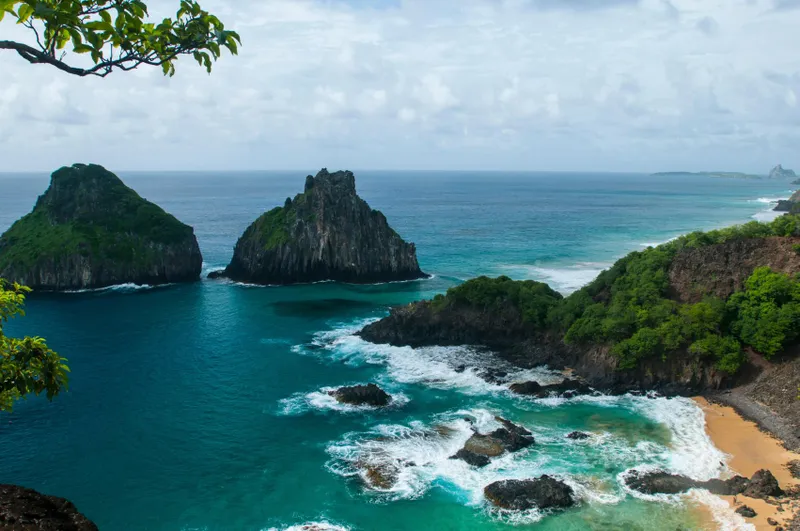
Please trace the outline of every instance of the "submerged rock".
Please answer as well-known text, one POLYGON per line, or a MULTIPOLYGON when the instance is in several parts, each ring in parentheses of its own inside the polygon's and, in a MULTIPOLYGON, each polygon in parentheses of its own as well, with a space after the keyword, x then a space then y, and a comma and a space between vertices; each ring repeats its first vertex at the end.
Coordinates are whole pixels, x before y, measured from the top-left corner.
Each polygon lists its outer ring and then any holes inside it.
POLYGON ((567 438, 574 440, 583 440, 587 439, 591 437, 589 434, 583 432, 577 431, 575 431, 568 434, 567 438))
POLYGON ((97 526, 77 510, 74 504, 65 499, 52 496, 47 496, 31 489, 12 485, 0 485, 0 529, 25 531, 29 530, 46 531, 99 531, 97 526))
POLYGON ((304 191, 293 199, 287 199, 283 207, 278 207, 264 214, 248 227, 235 246, 233 258, 223 275, 234 280, 258 284, 283 284, 304 283, 328 280, 355 283, 371 283, 419 279, 427 277, 419 268, 414 244, 405 242, 390 226, 382 213, 373 209, 356 194, 354 174, 348 171, 330 172, 323 168, 315 177, 307 176, 304 191))
POLYGON ((367 464, 362 467, 364 471, 364 479, 368 486, 374 489, 381 490, 389 490, 396 484, 400 470, 394 465, 386 463, 380 464, 367 464))
POLYGON ((92 289, 127 283, 153 285, 198 280, 201 272, 202 258, 192 227, 185 225, 156 205, 142 198, 115 175, 99 165, 76 164, 70 167, 63 167, 52 174, 49 188, 38 199, 32 212, 17 221, 0 239, 0 277, 26 285, 34 289, 53 291, 92 289))
POLYGON ((338 402, 353 405, 366 405, 376 407, 382 407, 388 405, 392 400, 391 396, 375 384, 371 383, 366 385, 361 385, 342 387, 334 391, 328 393, 335 398, 338 402))
POLYGON ((534 508, 544 509, 553 508, 567 508, 574 504, 572 488, 560 481, 544 474, 541 478, 525 480, 508 480, 495 482, 485 487, 484 492, 486 499, 498 508, 523 511, 534 508))

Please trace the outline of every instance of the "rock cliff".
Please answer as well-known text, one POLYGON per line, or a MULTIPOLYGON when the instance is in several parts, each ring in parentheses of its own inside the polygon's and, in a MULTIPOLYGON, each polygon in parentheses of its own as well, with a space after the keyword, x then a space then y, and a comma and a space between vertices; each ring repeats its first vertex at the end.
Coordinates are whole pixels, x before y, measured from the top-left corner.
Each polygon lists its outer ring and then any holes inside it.
POLYGON ((798 209, 798 205, 800 205, 800 190, 793 193, 788 200, 780 200, 777 205, 774 209, 774 211, 787 212, 797 213, 798 209))
POLYGON ((262 284, 291 284, 329 280, 353 283, 372 283, 418 279, 427 277, 419 268, 414 244, 405 242, 390 226, 382 213, 373 209, 357 195, 353 173, 346 171, 330 173, 324 168, 315 177, 307 176, 304 192, 286 200, 285 205, 266 212, 248 227, 236 244, 232 260, 223 273, 215 274, 243 282, 262 284))
POLYGON ((123 283, 160 284, 198 280, 201 271, 202 257, 192 228, 182 223, 156 205, 144 199, 122 182, 117 176, 100 166, 77 164, 70 167, 63 167, 52 174, 49 188, 37 201, 33 211, 16 222, 0 239, 0 277, 40 290, 56 291, 100 288, 123 283))
POLYGON ((72 503, 65 499, 41 494, 33 490, 13 485, 0 485, 0 529, 8 530, 69 531, 98 531, 97 526, 80 513, 72 503))

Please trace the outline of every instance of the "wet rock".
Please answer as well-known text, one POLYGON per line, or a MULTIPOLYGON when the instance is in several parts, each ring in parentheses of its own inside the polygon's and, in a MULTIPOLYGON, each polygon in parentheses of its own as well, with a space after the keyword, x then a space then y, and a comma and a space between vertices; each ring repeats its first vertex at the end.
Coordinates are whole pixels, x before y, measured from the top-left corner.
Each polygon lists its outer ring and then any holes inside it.
POLYGON ((800 460, 795 460, 788 462, 787 467, 792 477, 796 479, 800 479, 800 460))
POLYGON ((480 468, 487 466, 491 461, 488 456, 472 452, 462 447, 462 449, 449 459, 459 459, 464 461, 470 465, 480 468))
POLYGON ((572 506, 574 502, 572 488, 560 481, 544 474, 541 478, 526 480, 508 480, 495 482, 485 487, 484 492, 486 499, 498 508, 513 510, 527 510, 533 508, 545 509, 552 508, 564 508, 572 506))
POLYGON ((534 444, 535 440, 530 431, 507 420, 496 416, 496 420, 504 426, 490 433, 490 437, 501 442, 506 451, 511 452, 515 452, 534 444))
POLYGON ((714 479, 707 481, 699 481, 683 476, 660 471, 644 472, 634 471, 625 478, 625 482, 630 488, 646 494, 675 494, 682 493, 694 488, 704 489, 716 495, 737 495, 743 493, 749 482, 746 478, 739 476, 726 480, 714 479))
POLYGON ((757 516, 757 513, 753 509, 746 505, 742 505, 735 510, 736 513, 744 517, 749 518, 753 518, 757 516))
POLYGON ((471 453, 482 455, 488 457, 495 457, 504 453, 505 449, 502 442, 488 435, 474 434, 464 445, 463 449, 471 453))
POLYGON ((590 435, 586 433, 578 431, 574 431, 567 435, 567 438, 574 440, 584 440, 590 438, 590 435))
POLYGON ((496 369, 489 368, 481 372, 480 377, 486 381, 490 383, 496 384, 500 384, 504 383, 504 379, 508 376, 508 372, 504 370, 496 369))
POLYGON ((215 270, 217 271, 212 271, 208 273, 207 278, 210 279, 217 279, 224 278, 225 274, 224 270, 215 270))
POLYGON ((0 529, 12 531, 98 531, 97 526, 80 513, 72 503, 65 499, 41 494, 31 489, 12 485, 0 485, 0 529))
POLYGON ((381 464, 366 464, 361 467, 364 471, 364 478, 368 486, 374 489, 383 490, 388 490, 392 488, 397 481, 399 473, 399 469, 395 466, 387 463, 381 464))
POLYGON ((335 398, 338 402, 353 405, 366 405, 376 407, 382 407, 388 405, 391 401, 391 396, 375 384, 371 383, 366 385, 361 385, 342 387, 334 391, 328 393, 335 398))
POLYGON ((762 469, 757 471, 752 477, 742 494, 749 497, 763 499, 769 497, 778 497, 783 495, 783 491, 780 487, 778 482, 770 471, 762 469))
POLYGON ((580 380, 572 379, 567 379, 557 384, 546 385, 544 386, 532 381, 512 384, 510 390, 516 393, 539 398, 545 398, 553 395, 568 398, 572 398, 576 396, 592 393, 593 389, 588 385, 580 380))

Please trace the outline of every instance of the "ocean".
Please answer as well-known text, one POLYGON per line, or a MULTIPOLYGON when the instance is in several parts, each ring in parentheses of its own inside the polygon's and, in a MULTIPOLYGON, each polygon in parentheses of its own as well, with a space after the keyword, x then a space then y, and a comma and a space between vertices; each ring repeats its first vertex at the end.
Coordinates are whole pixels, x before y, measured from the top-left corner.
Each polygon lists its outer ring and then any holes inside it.
MULTIPOLYGON (((103 530, 285 530, 310 522, 329 523, 331 529, 372 530, 655 530, 739 528, 744 522, 711 497, 700 494, 650 497, 630 492, 620 480, 627 470, 657 467, 703 479, 726 475, 725 458, 705 434, 702 411, 689 400, 624 396, 534 400, 511 396, 504 386, 488 383, 472 370, 457 372, 455 367, 472 359, 477 366, 491 363, 492 354, 463 347, 411 349, 368 344, 353 334, 364 324, 385 315, 389 307, 432 296, 477 274, 541 280, 566 294, 578 288, 623 255, 689 232, 771 217, 770 206, 791 192, 787 182, 628 174, 357 171, 357 190, 403 237, 416 243, 421 267, 433 277, 422 281, 363 286, 326 283, 288 287, 253 287, 219 280, 153 288, 122 286, 95 292, 35 295, 29 298, 27 316, 7 324, 6 333, 41 335, 71 363, 71 389, 52 402, 31 398, 0 418, 0 483, 18 484, 70 499, 103 530), (482 488, 496 479, 534 477, 546 473, 563 479, 574 488, 579 506, 555 514, 496 512, 485 505, 482 488), (477 470, 450 458, 471 434, 467 418, 483 429, 492 429, 499 414, 532 430, 538 444, 477 470), (337 386, 375 381, 396 398, 387 410, 352 409, 335 403, 324 391, 337 386), (398 482, 386 492, 366 491, 358 474, 363 463, 397 466, 398 482), (571 441, 564 436, 575 429, 593 433, 587 441, 571 441)), ((227 264, 238 236, 256 217, 302 190, 306 172, 119 173, 126 183, 194 228, 204 255, 204 274, 227 264)), ((0 232, 28 212, 49 181, 46 174, 0 174, 0 232)), ((545 369, 522 371, 510 368, 509 380, 551 380, 557 377, 545 369)))

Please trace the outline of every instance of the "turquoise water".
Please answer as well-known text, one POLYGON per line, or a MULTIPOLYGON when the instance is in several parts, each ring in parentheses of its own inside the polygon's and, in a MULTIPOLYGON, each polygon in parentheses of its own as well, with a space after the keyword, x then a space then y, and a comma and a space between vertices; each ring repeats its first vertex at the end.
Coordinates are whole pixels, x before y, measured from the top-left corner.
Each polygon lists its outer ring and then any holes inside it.
MULTIPOLYGON (((726 474, 722 456, 705 437, 701 412, 689 401, 627 397, 532 401, 509 396, 502 387, 486 383, 472 371, 458 373, 452 368, 470 358, 480 365, 491 355, 462 348, 415 349, 368 345, 352 335, 365 321, 383 316, 389 306, 428 297, 479 273, 545 280, 564 292, 574 289, 624 253, 692 230, 726 225, 764 215, 771 199, 788 196, 787 183, 630 175, 356 172, 359 192, 373 207, 381 209, 401 235, 417 243, 421 267, 435 277, 425 281, 369 286, 330 284, 258 288, 208 280, 190 285, 31 297, 26 318, 11 323, 8 332, 42 334, 70 363, 73 373, 70 392, 51 402, 35 399, 20 403, 12 414, 0 417, 0 483, 18 483, 70 499, 104 530, 262 530, 323 521, 359 530, 494 529, 697 529, 697 497, 653 500, 636 497, 622 489, 619 475, 632 467, 657 466, 703 478, 726 474), (493 513, 482 504, 481 489, 496 478, 537 476, 546 472, 572 483, 581 503, 576 509, 554 515, 493 513), (477 471, 449 458, 470 434, 465 415, 489 430, 496 413, 523 424, 534 433, 538 445, 477 471), (342 410, 325 397, 324 388, 374 380, 395 396, 397 405, 385 411, 342 410), (358 476, 359 463, 399 465, 401 478, 390 492, 366 491, 358 476), (597 434, 587 442, 568 441, 563 436, 577 428, 597 434)), ((195 228, 209 270, 226 265, 238 235, 254 218, 302 188, 302 172, 216 174, 121 174, 127 183, 195 228)), ((0 231, 29 210, 47 184, 47 175, 0 175, 0 231)), ((511 373, 509 379, 553 379, 553 374, 541 370, 511 373)))

